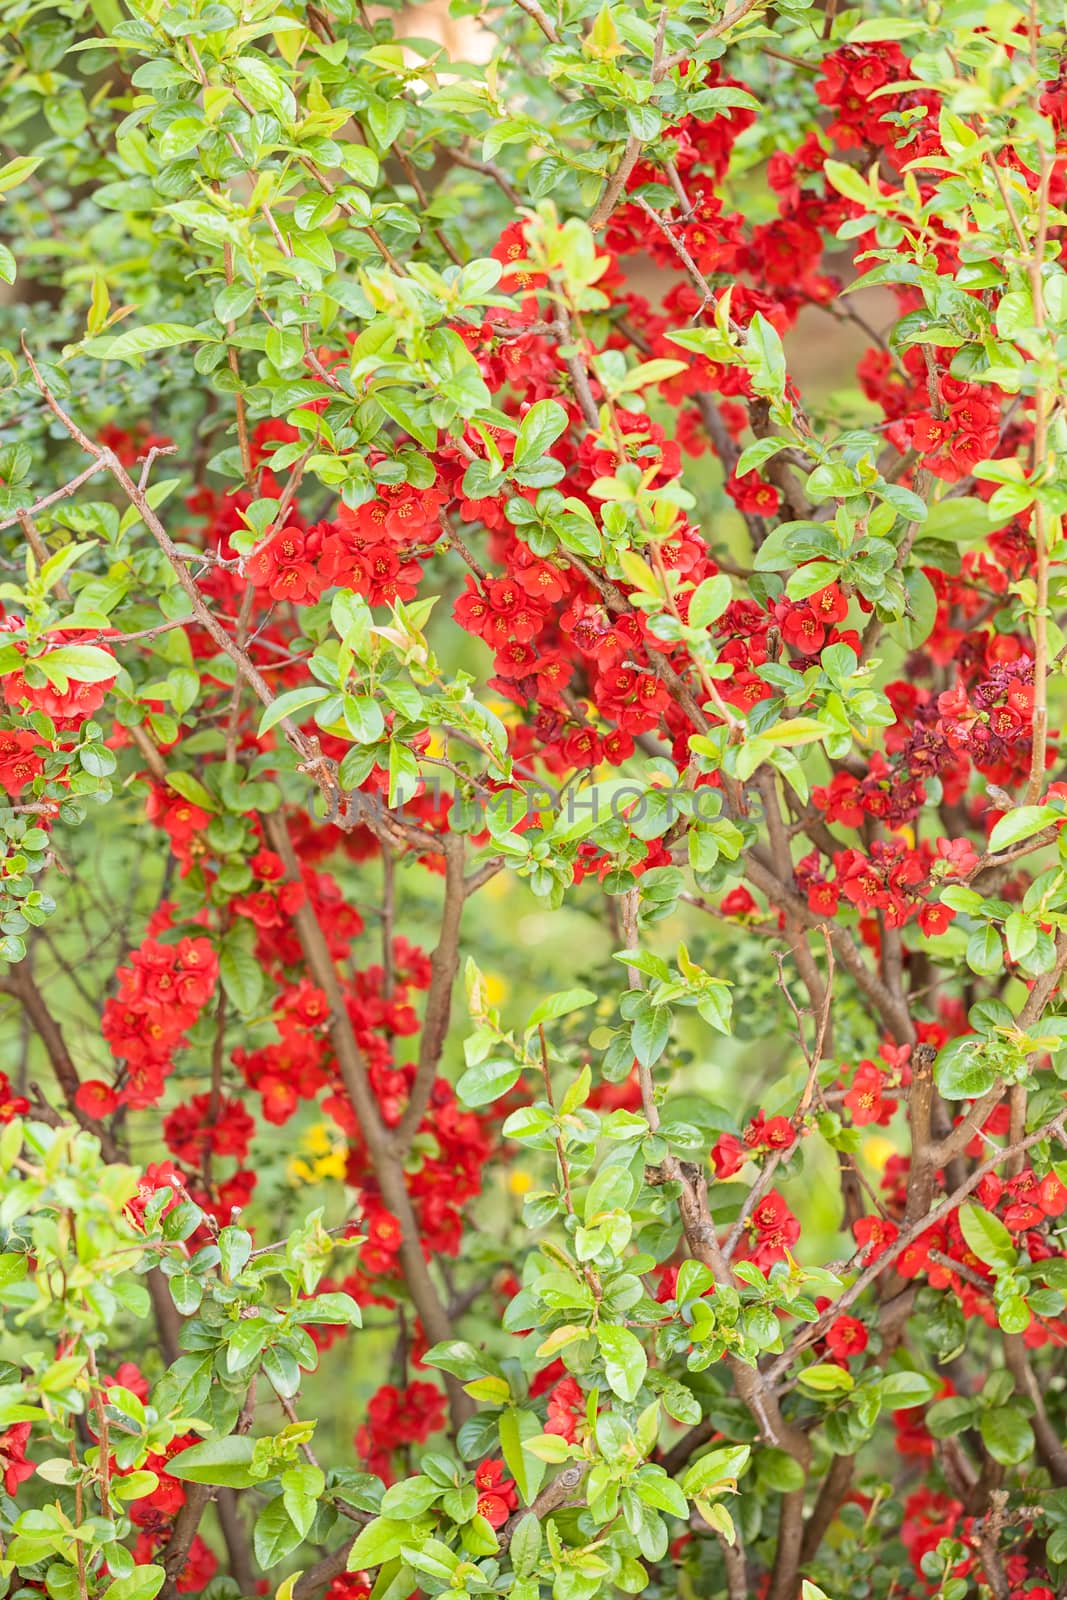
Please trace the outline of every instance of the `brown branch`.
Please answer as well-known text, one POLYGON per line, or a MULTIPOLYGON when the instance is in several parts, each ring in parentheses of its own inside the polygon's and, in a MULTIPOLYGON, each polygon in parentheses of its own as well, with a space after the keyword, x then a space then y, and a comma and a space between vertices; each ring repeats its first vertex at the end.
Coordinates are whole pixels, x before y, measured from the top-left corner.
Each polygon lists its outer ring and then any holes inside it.
MULTIPOLYGON (((311 901, 305 898, 292 920, 311 978, 326 995, 330 1011, 330 1034, 342 1079, 358 1119, 384 1205, 397 1219, 401 1229, 400 1265, 409 1292, 430 1343, 438 1343, 452 1337, 452 1325, 423 1255, 418 1223, 390 1131, 383 1122, 372 1090, 366 1061, 355 1036, 332 955, 311 901)), ((302 882, 292 841, 282 815, 275 813, 262 818, 263 829, 271 848, 281 857, 291 881, 302 882)), ((446 1377, 453 1423, 458 1427, 473 1411, 473 1405, 456 1380, 446 1377)))
POLYGON ((465 147, 448 148, 446 152, 448 158, 463 168, 483 174, 491 178, 498 186, 512 205, 519 207, 524 204, 523 198, 512 184, 504 171, 495 162, 479 160, 469 155, 465 147))
POLYGON ((1006 1365, 1014 1378, 1017 1392, 1031 1403, 1034 1409, 1032 1424, 1039 1456, 1057 1486, 1067 1486, 1067 1446, 1049 1419, 1041 1389, 1030 1365, 1022 1336, 1018 1334, 1005 1334, 1003 1339, 1006 1365))
POLYGON ((401 1159, 408 1151, 428 1106, 450 1022, 452 990, 459 963, 461 922, 467 894, 465 879, 465 844, 463 835, 446 833, 443 837, 445 864, 445 886, 443 911, 437 945, 431 956, 431 978, 422 1025, 417 1066, 407 1107, 393 1135, 393 1148, 401 1159))
POLYGON ((704 43, 720 37, 750 12, 760 0, 742 0, 738 9, 720 19, 718 22, 698 35, 691 45, 667 58, 661 65, 664 73, 678 67, 691 58, 694 52, 704 43))
POLYGON ((553 23, 537 0, 516 0, 516 2, 525 13, 534 20, 549 43, 560 44, 560 37, 553 23))
POLYGON ((575 338, 563 298, 557 306, 556 321, 558 343, 560 348, 573 348, 573 354, 563 357, 574 391, 575 396, 586 424, 597 433, 600 429, 599 411, 591 389, 589 373, 585 362, 575 343, 575 338))
MULTIPOLYGON (((693 1256, 707 1266, 717 1284, 724 1286, 732 1283, 730 1269, 723 1257, 708 1207, 706 1174, 698 1167, 670 1157, 662 1165, 663 1178, 682 1184, 678 1202, 686 1241, 693 1256)), ((725 1358, 738 1395, 755 1420, 761 1437, 765 1442, 787 1451, 807 1471, 811 1450, 807 1436, 782 1417, 777 1398, 767 1385, 763 1373, 728 1353, 725 1358)))
POLYGON ((714 1420, 705 1418, 688 1430, 678 1441, 659 1457, 659 1463, 669 1475, 673 1476, 685 1466, 695 1451, 710 1440, 719 1431, 714 1420))
POLYGON ((162 1564, 166 1575, 158 1600, 176 1600, 178 1581, 182 1576, 190 1549, 213 1493, 210 1486, 192 1482, 187 1486, 185 1500, 175 1519, 169 1539, 162 1554, 162 1564))
POLYGON ((221 1487, 216 1492, 216 1511, 227 1553, 230 1575, 237 1583, 243 1595, 254 1592, 256 1580, 249 1552, 247 1531, 241 1519, 237 1494, 233 1489, 221 1487))
MULTIPOLYGON (((22 349, 38 389, 48 407, 75 441, 107 469, 136 509, 175 573, 181 586, 191 602, 195 616, 231 661, 265 707, 271 706, 276 698, 270 686, 244 650, 237 646, 206 603, 181 554, 141 490, 112 451, 93 442, 61 407, 45 382, 23 338, 22 349)), ((330 778, 317 742, 309 739, 288 716, 278 722, 289 743, 303 758, 305 769, 315 776, 327 799, 334 798, 335 783, 330 778)))
POLYGON ((608 182, 589 220, 589 226, 595 233, 603 228, 610 219, 618 203, 627 182, 640 157, 643 146, 641 140, 632 134, 628 139, 619 162, 608 182))
MULTIPOLYGON (((614 211, 629 178, 641 155, 643 141, 632 134, 628 139, 619 163, 607 184, 589 220, 589 225, 594 233, 604 227, 614 211)), ((654 39, 650 78, 653 85, 657 84, 664 74, 662 55, 669 10, 668 6, 662 6, 654 39)))
POLYGON ((813 1508, 805 1524, 800 1553, 801 1567, 816 1555, 826 1534, 849 1490, 855 1466, 855 1457, 851 1455, 835 1455, 822 1483, 813 1508))
POLYGON ((878 976, 867 963, 848 929, 837 923, 824 924, 810 909, 804 901, 781 881, 765 851, 756 845, 745 858, 745 874, 777 908, 789 912, 805 927, 825 926, 837 958, 872 1004, 898 1043, 913 1043, 915 1038, 914 1026, 907 1007, 899 1004, 878 976))
POLYGON ((292 1592, 292 1600, 309 1600, 321 1589, 346 1571, 348 1555, 357 1535, 352 1535, 339 1547, 322 1558, 314 1567, 303 1573, 294 1586, 292 1592))
MULTIPOLYGON (((1003 1081, 998 1079, 987 1093, 972 1105, 969 1111, 944 1139, 929 1147, 927 1159, 934 1168, 943 1167, 964 1150, 969 1142, 980 1130, 991 1113, 1001 1101, 1004 1091, 1003 1081)), ((1056 939, 1056 957, 1053 968, 1036 979, 1016 1022, 1017 1028, 1024 1032, 1038 1021, 1052 996, 1067 965, 1067 931, 1061 930, 1056 939)), ((1013 1141, 1016 1148, 1024 1148, 1018 1141, 1013 1141)), ((1032 1064, 1037 1053, 1027 1061, 1032 1064)))
POLYGON ((541 1521, 574 1496, 580 1486, 586 1470, 586 1463, 572 1463, 564 1468, 556 1477, 539 1492, 530 1506, 515 1513, 502 1528, 499 1535, 499 1546, 501 1553, 506 1552, 516 1529, 525 1515, 533 1514, 541 1521))
POLYGON ((894 1241, 860 1273, 854 1281, 815 1322, 802 1328, 786 1350, 764 1373, 769 1383, 779 1382, 800 1352, 823 1337, 834 1320, 851 1306, 897 1259, 921 1234, 953 1213, 989 1172, 1018 1152, 1026 1151, 1054 1134, 1063 1143, 1067 1143, 1064 1119, 1067 1113, 1061 1110, 1057 1116, 1014 1145, 997 1150, 970 1173, 950 1195, 930 1212, 902 1230, 894 1241))
POLYGON ((804 1514, 805 1492, 803 1488, 781 1494, 774 1565, 766 1600, 794 1600, 801 1557, 804 1528, 804 1514))
POLYGON ((19 523, 23 523, 23 518, 34 518, 42 511, 73 494, 86 482, 102 469, 104 463, 97 461, 65 485, 36 500, 32 506, 20 510, 0 521, 0 531, 19 523))

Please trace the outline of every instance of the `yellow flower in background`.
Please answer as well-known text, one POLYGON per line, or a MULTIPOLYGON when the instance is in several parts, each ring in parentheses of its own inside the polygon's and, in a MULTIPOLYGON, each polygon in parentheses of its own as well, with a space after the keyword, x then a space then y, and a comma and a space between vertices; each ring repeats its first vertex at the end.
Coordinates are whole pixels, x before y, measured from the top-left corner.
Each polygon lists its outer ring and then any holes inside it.
POLYGON ((337 1148, 329 1155, 320 1159, 316 1164, 316 1172, 319 1177, 339 1180, 343 1180, 346 1174, 347 1164, 345 1151, 343 1146, 337 1148))
POLYGON ((484 977, 485 990, 487 1002, 490 1006, 497 1006, 502 1003, 509 993, 509 986, 505 979, 496 974, 486 973, 484 977))
POLYGON ((315 1175, 313 1169, 306 1161, 299 1157, 291 1157, 287 1164, 287 1177, 291 1186, 296 1187, 302 1184, 312 1184, 315 1180, 315 1175))
POLYGON ((328 1154, 333 1148, 334 1142, 330 1129, 325 1122, 318 1122, 309 1126, 302 1135, 301 1142, 302 1148, 314 1156, 320 1156, 328 1154))
POLYGON ((521 1197, 526 1195, 531 1189, 533 1185, 533 1179, 529 1173, 521 1169, 513 1169, 508 1176, 508 1186, 512 1194, 521 1197))
POLYGON ((861 1148, 864 1159, 876 1172, 883 1172, 890 1158, 897 1153, 896 1147, 892 1141, 882 1136, 876 1135, 870 1135, 864 1141, 861 1148))
POLYGON ((343 1180, 346 1170, 346 1146, 344 1141, 328 1123, 320 1122, 311 1125, 303 1132, 300 1142, 302 1148, 311 1157, 310 1161, 299 1155, 291 1157, 286 1167, 287 1177, 292 1186, 309 1185, 328 1179, 343 1180))

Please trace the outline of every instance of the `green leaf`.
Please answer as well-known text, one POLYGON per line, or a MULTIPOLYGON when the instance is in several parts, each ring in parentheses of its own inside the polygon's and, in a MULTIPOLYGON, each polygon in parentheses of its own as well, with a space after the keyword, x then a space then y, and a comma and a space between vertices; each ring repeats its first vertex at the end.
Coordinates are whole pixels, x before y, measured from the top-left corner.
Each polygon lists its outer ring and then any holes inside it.
POLYGON ((512 1534, 509 1549, 509 1554, 513 1569, 520 1578, 529 1577, 536 1567, 542 1547, 542 1533, 540 1521, 535 1514, 527 1512, 519 1521, 512 1534))
POLYGON ((77 682, 98 683, 113 679, 119 670, 119 664, 109 651, 90 645, 65 645, 48 652, 46 657, 36 659, 46 672, 51 668, 59 668, 67 678, 77 682))
POLYGON ((396 1520, 413 1518, 419 1516, 438 1500, 442 1493, 442 1486, 423 1474, 419 1474, 399 1481, 386 1490, 381 1503, 382 1516, 396 1520))
POLYGON ((257 1519, 253 1535, 253 1543, 256 1560, 263 1569, 267 1570, 276 1565, 296 1548, 303 1536, 289 1515, 284 1499, 280 1497, 269 1502, 257 1519))
POLYGON ((582 988, 576 988, 553 994, 543 1001, 530 1013, 525 1026, 524 1033, 527 1037, 540 1025, 596 1003, 598 997, 595 992, 582 988))
POLYGON ((246 1436, 234 1435, 190 1447, 171 1458, 166 1468, 169 1474, 181 1480, 226 1487, 246 1488, 259 1481, 264 1473, 251 1469, 255 1448, 254 1441, 246 1436))
MULTIPOLYGON (((510 1407, 501 1413, 498 1425, 502 1451, 506 1465, 517 1486, 522 1502, 527 1505, 531 1504, 541 1485, 547 1464, 523 1449, 523 1439, 540 1433, 540 1422, 533 1414, 510 1407)), ((512 1545, 512 1559, 514 1565, 514 1549, 512 1545)))
POLYGON ((333 1326, 362 1327, 362 1312, 359 1303, 350 1295, 342 1291, 331 1291, 315 1295, 312 1299, 300 1302, 298 1320, 302 1323, 321 1323, 333 1326))
POLYGON ((880 1387, 883 1404, 894 1409, 904 1409, 928 1403, 937 1391, 937 1387, 931 1378, 920 1372, 902 1370, 888 1374, 881 1382, 880 1387))
POLYGON ((20 184, 33 173, 43 160, 43 156, 31 157, 19 156, 7 162, 0 170, 0 193, 4 193, 20 184))
POLYGON ((757 1475, 760 1482, 777 1493, 787 1493, 802 1489, 806 1481, 804 1471, 799 1462, 785 1451, 777 1448, 761 1450, 757 1458, 757 1475))
POLYGON ((191 803, 208 812, 217 812, 219 808, 217 800, 195 776, 180 769, 168 769, 166 776, 166 784, 191 803))
POLYGON ((461 1076, 456 1085, 457 1096, 464 1105, 475 1108, 491 1104, 512 1089, 521 1076, 521 1066, 513 1060, 489 1060, 468 1068, 461 1076))
POLYGON ((847 1370, 832 1363, 820 1363, 799 1371, 797 1381, 805 1388, 815 1393, 846 1393, 855 1387, 855 1381, 847 1370))
POLYGON ((114 1579, 105 1592, 102 1600, 153 1600, 162 1586, 166 1575, 163 1567, 155 1564, 139 1566, 126 1576, 114 1579))
POLYGON ((981 1206, 970 1202, 961 1206, 959 1212, 960 1228, 969 1247, 978 1258, 997 1272, 1006 1273, 1014 1270, 1017 1254, 1015 1241, 1004 1223, 981 1206))
POLYGON ((241 1014, 247 1016, 253 1014, 259 1002, 263 986, 263 971, 262 966, 251 951, 234 940, 228 940, 223 944, 219 957, 219 969, 221 982, 228 998, 241 1014))
POLYGON ((751 1447, 747 1445, 733 1445, 711 1450, 692 1464, 686 1473, 682 1486, 687 1496, 692 1497, 722 1487, 732 1487, 747 1465, 751 1455, 751 1447))
POLYGON ((257 1359, 263 1350, 268 1336, 269 1325, 259 1318, 250 1318, 236 1323, 226 1340, 226 1368, 229 1373, 238 1372, 257 1359))
POLYGON ((1041 831, 1051 825, 1067 821, 1067 816, 1060 810, 1049 805, 1024 805, 1012 809, 1000 818, 989 835, 988 850, 994 853, 1003 851, 1041 831))
POLYGON ((375 744, 385 732, 385 718, 379 702, 368 695, 353 696, 345 695, 343 705, 344 721, 353 739, 360 745, 375 744))
POLYGON ((643 1382, 647 1369, 647 1357, 642 1343, 630 1329, 619 1326, 602 1325, 597 1327, 597 1337, 604 1362, 607 1381, 613 1392, 626 1402, 635 1400, 643 1382))
POLYGON ((947 1099, 977 1098, 988 1092, 996 1080, 996 1071, 985 1057, 986 1041, 979 1036, 964 1036, 949 1041, 939 1053, 934 1066, 935 1083, 940 1093, 947 1099))
POLYGON ((324 686, 310 685, 289 691, 277 697, 270 705, 265 708, 260 719, 258 731, 260 737, 285 718, 291 718, 328 698, 329 692, 324 686))
POLYGON ((996 976, 1003 968, 1003 953, 1000 935, 993 926, 987 924, 971 933, 966 948, 966 961, 971 970, 982 976, 996 976))
POLYGON ((650 1007, 636 1018, 631 1031, 631 1043, 634 1054, 643 1067, 653 1065, 663 1052, 669 1040, 671 1025, 671 1014, 666 1006, 658 1008, 650 1007))
POLYGON ((568 417, 564 408, 556 400, 544 399, 534 403, 523 419, 516 438, 513 455, 513 466, 520 468, 540 458, 552 443, 563 434, 568 425, 568 417))
POLYGON ((232 1279, 238 1276, 250 1258, 252 1247, 252 1236, 245 1230, 235 1226, 227 1226, 220 1231, 217 1242, 220 1255, 220 1265, 226 1276, 232 1279))
POLYGON ((774 327, 758 311, 754 314, 747 333, 745 347, 753 386, 757 393, 779 399, 784 396, 786 376, 786 364, 784 350, 780 336, 774 327))
POLYGON ((206 343, 214 342, 212 334, 187 325, 170 323, 158 323, 138 329, 132 329, 116 336, 102 337, 88 340, 83 347, 87 354, 103 360, 120 360, 135 364, 142 355, 194 341, 206 343))
POLYGON ((871 210, 874 196, 870 184, 854 168, 835 160, 827 160, 822 166, 829 184, 839 193, 871 210))
POLYGON ((399 1555, 404 1547, 412 1541, 413 1525, 409 1519, 396 1520, 385 1517, 378 1517, 366 1526, 358 1536, 349 1553, 347 1564, 347 1571, 359 1571, 369 1567, 379 1566, 399 1555))
POLYGON ((689 598, 688 625, 694 628, 703 628, 715 621, 724 613, 732 598, 732 585, 728 575, 720 573, 701 582, 689 598))
POLYGON ((1017 1465, 1027 1460, 1034 1452, 1034 1436, 1029 1422, 1019 1409, 1009 1406, 1000 1406, 983 1413, 980 1423, 980 1430, 983 1441, 994 1460, 1005 1466, 1017 1465))

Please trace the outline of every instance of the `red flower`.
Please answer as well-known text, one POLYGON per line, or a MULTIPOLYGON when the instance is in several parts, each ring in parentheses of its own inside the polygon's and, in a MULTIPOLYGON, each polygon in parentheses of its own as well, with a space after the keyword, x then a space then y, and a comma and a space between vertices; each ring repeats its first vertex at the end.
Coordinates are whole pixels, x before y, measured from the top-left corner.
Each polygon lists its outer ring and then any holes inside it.
POLYGON ((859 1065, 854 1075, 852 1086, 844 1098, 844 1103, 850 1111, 854 1125, 885 1124, 897 1108, 896 1100, 883 1098, 882 1092, 886 1077, 872 1061, 864 1060, 859 1065))
POLYGON ((869 1215, 859 1218, 853 1228, 855 1239, 863 1251, 864 1262, 868 1264, 886 1251, 897 1239, 899 1232, 898 1226, 891 1221, 875 1215, 869 1215))
POLYGON ((474 1476, 475 1486, 481 1491, 477 1505, 478 1512, 495 1528, 502 1527, 518 1503, 517 1490, 513 1481, 504 1477, 504 1462, 498 1459, 489 1459, 482 1462, 476 1470, 474 1476))
POLYGON ((783 639, 795 650, 807 655, 816 654, 824 645, 826 638, 826 629, 820 616, 806 604, 786 608, 779 619, 783 639))
POLYGON ((30 1478, 36 1470, 34 1464, 27 1460, 25 1452, 31 1433, 31 1423, 23 1422, 14 1425, 0 1436, 0 1470, 3 1474, 4 1488, 9 1495, 14 1495, 22 1482, 30 1478))
POLYGON ((764 481, 753 471, 745 474, 740 478, 733 474, 726 480, 725 487, 741 512, 762 516, 772 516, 778 509, 780 502, 780 492, 772 485, 764 481))
POLYGON ((846 1360, 851 1356, 860 1354, 867 1348, 868 1334, 865 1325, 854 1317, 843 1315, 837 1318, 826 1333, 826 1345, 834 1356, 841 1360, 846 1360))
POLYGON ((315 557, 321 548, 322 535, 307 534, 293 526, 286 526, 271 533, 267 540, 255 550, 246 563, 246 573, 253 586, 265 587, 272 598, 279 601, 286 600, 296 603, 309 603, 318 599, 326 583, 316 570, 315 557))
POLYGON ((1054 1172, 1050 1172, 1040 1181, 1037 1191, 1036 1202, 1045 1216, 1058 1217, 1067 1209, 1067 1188, 1054 1172))
POLYGON ((16 795, 31 781, 43 771, 43 759, 33 752, 41 741, 34 733, 24 731, 0 730, 0 785, 11 795, 16 795))
POLYGON ((119 1107, 119 1098, 112 1086, 101 1080, 95 1079, 87 1079, 82 1082, 75 1096, 75 1105, 87 1115, 95 1119, 100 1119, 110 1115, 119 1107))
POLYGON ((585 1417, 585 1395, 574 1378, 568 1376, 555 1386, 549 1396, 545 1432, 557 1435, 569 1442, 574 1442, 578 1425, 585 1417))
POLYGON ((741 1170, 748 1158, 748 1153, 740 1139, 730 1133, 722 1133, 711 1150, 711 1159, 713 1163, 716 1177, 720 1181, 728 1179, 741 1170))
POLYGON ((954 919, 956 912, 948 906, 941 903, 923 905, 919 911, 917 920, 922 933, 927 937, 934 937, 944 932, 954 919))

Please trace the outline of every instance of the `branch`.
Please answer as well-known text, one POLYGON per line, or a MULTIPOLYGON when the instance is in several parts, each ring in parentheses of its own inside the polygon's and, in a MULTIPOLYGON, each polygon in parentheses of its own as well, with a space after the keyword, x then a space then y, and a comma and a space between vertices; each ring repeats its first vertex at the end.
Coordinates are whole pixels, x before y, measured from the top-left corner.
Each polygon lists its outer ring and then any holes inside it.
POLYGON ((393 1135, 394 1148, 399 1156, 406 1154, 428 1106, 450 1021, 452 990, 459 962, 461 921, 467 893, 465 878, 465 846, 463 835, 447 834, 443 836, 445 859, 445 898, 438 943, 431 957, 431 978, 422 1026, 417 1067, 408 1105, 393 1135))
POLYGON ((12 515, 0 521, 0 530, 6 529, 17 523, 25 525, 23 519, 27 518, 31 519, 52 505, 68 497, 103 468, 104 463, 99 459, 68 483, 59 489, 51 492, 34 502, 32 506, 18 510, 12 515))
POLYGON ((557 44, 561 43, 559 35, 554 25, 537 0, 516 0, 516 2, 525 13, 534 20, 550 44, 557 44))
MULTIPOLYGON (((966 1115, 943 1140, 928 1148, 928 1160, 934 1168, 943 1167, 965 1149, 1003 1097, 1004 1083, 999 1078, 987 1093, 974 1103, 966 1115)), ((1052 969, 1037 978, 1016 1021, 1017 1028, 1024 1032, 1038 1021, 1052 996, 1067 965, 1067 931, 1061 930, 1056 939, 1056 957, 1052 969)), ((1030 1065, 1039 1053, 1035 1052, 1027 1061, 1030 1065)))
POLYGON ((855 1457, 851 1455, 835 1455, 832 1460, 804 1529, 800 1553, 800 1565, 804 1564, 812 1559, 818 1551, 826 1534, 849 1490, 855 1466, 855 1457))
POLYGON ((868 965, 849 931, 838 923, 826 924, 811 911, 806 903, 780 880, 766 854, 757 845, 745 857, 745 873, 776 907, 794 916, 804 926, 809 928, 825 926, 837 957, 872 1004, 898 1043, 913 1043, 916 1038, 908 1007, 899 1003, 878 976, 868 965))
MULTIPOLYGON (((641 155, 643 141, 634 135, 630 135, 618 165, 608 182, 589 220, 589 225, 593 232, 599 231, 609 220, 621 196, 627 182, 641 155)), ((655 34, 650 78, 653 86, 665 75, 662 53, 669 8, 663 5, 660 13, 655 34)))
MULTIPOLYGON (((305 898, 292 920, 311 978, 326 995, 330 1011, 330 1034, 342 1079, 361 1127, 374 1174, 386 1208, 399 1220, 402 1238, 399 1256, 404 1279, 429 1341, 436 1344, 452 1337, 452 1324, 431 1277, 422 1249, 418 1224, 391 1133, 382 1121, 370 1082, 367 1063, 354 1034, 337 971, 324 933, 310 899, 305 898)), ((286 823, 278 812, 262 818, 263 829, 271 848, 280 856, 292 881, 301 882, 299 866, 286 823)), ((457 1427, 473 1412, 473 1404, 455 1379, 446 1377, 453 1422, 457 1427)))
POLYGON ((797 1586, 797 1576, 801 1560, 804 1531, 804 1510, 805 1494, 804 1487, 782 1494, 780 1502, 774 1565, 766 1600, 793 1600, 797 1586))
POLYGON ((185 1500, 175 1519, 170 1536, 163 1553, 162 1563, 166 1576, 158 1600, 176 1600, 178 1581, 182 1576, 190 1549, 212 1494, 211 1486, 191 1482, 187 1487, 185 1500))
POLYGON ((698 35, 691 45, 667 58, 661 65, 664 73, 681 65, 692 57, 702 44, 720 37, 754 9, 759 0, 742 0, 738 9, 720 19, 720 21, 698 35))
POLYGON ((542 1520, 561 1507, 579 1488, 586 1471, 586 1465, 582 1463, 572 1463, 566 1467, 547 1485, 541 1490, 529 1507, 516 1512, 503 1527, 499 1535, 499 1546, 501 1553, 506 1552, 516 1529, 525 1515, 532 1514, 542 1520))
POLYGON ((772 1384, 781 1379, 800 1352, 823 1337, 834 1320, 849 1308, 875 1280, 879 1278, 920 1235, 953 1213, 989 1172, 1014 1155, 1026 1151, 1054 1134, 1063 1143, 1067 1143, 1064 1121, 1067 1111, 1061 1110, 1056 1117, 1014 1144, 997 1150, 983 1162, 943 1201, 929 1213, 901 1231, 896 1240, 862 1271, 852 1284, 817 1320, 800 1331, 787 1349, 764 1374, 772 1384))
MULTIPOLYGON (((112 475, 155 539, 191 603, 197 619, 229 658, 264 706, 270 706, 276 698, 270 686, 243 649, 237 646, 206 603, 181 554, 152 508, 143 490, 135 483, 112 451, 93 442, 61 407, 43 378, 23 338, 21 346, 37 387, 48 407, 73 439, 112 475)), ((315 777, 327 800, 336 800, 334 786, 317 741, 310 740, 288 716, 279 722, 289 743, 302 757, 305 769, 315 777)))
POLYGON ((1005 1363, 1014 1377, 1017 1391, 1022 1397, 1029 1399, 1034 1409, 1032 1424, 1039 1456, 1055 1483, 1060 1487, 1067 1486, 1067 1447, 1048 1417, 1041 1388, 1028 1361, 1025 1345, 1021 1334, 1004 1334, 1005 1363))
POLYGON ((354 1534, 339 1547, 322 1558, 314 1567, 303 1573, 294 1586, 292 1592, 292 1600, 310 1600, 316 1592, 346 1571, 348 1555, 357 1535, 354 1534))
MULTIPOLYGON (((670 1157, 662 1165, 663 1176, 669 1181, 680 1181, 681 1189, 678 1203, 687 1244, 694 1257, 709 1268, 716 1283, 724 1287, 732 1282, 730 1269, 723 1257, 708 1206, 706 1174, 699 1168, 670 1157)), ((761 1372, 727 1353, 726 1359, 738 1395, 752 1415, 764 1441, 788 1452, 806 1471, 810 1461, 811 1447, 806 1435, 783 1418, 776 1396, 769 1389, 761 1372)))

